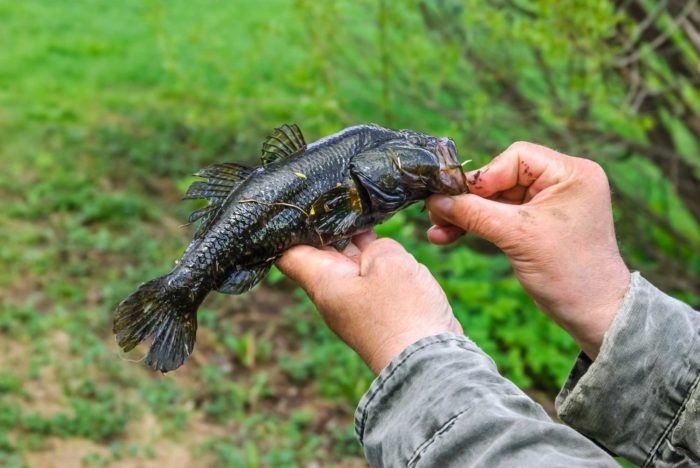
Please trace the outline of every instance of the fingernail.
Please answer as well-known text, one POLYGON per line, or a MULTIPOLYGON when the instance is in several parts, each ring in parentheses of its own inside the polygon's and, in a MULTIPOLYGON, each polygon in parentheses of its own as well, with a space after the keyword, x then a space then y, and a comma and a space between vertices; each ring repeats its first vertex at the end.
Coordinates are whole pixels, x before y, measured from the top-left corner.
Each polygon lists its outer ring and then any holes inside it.
POLYGON ((432 211, 443 212, 450 212, 454 204, 454 200, 450 197, 442 196, 434 197, 432 201, 431 206, 432 211))

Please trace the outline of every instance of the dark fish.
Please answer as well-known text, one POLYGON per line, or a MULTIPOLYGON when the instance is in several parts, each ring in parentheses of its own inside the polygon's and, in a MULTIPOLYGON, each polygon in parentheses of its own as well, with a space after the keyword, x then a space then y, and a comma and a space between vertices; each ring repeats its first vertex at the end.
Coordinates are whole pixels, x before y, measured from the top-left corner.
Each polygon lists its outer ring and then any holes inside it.
POLYGON ((262 145, 262 167, 254 168, 235 163, 216 164, 195 173, 208 181, 193 182, 186 194, 185 199, 208 199, 211 203, 191 214, 189 222, 201 221, 194 238, 173 270, 168 274, 145 283, 117 306, 113 329, 119 346, 127 352, 148 338, 153 337, 145 363, 163 372, 178 368, 193 351, 197 326, 196 311, 211 290, 227 294, 240 294, 250 289, 264 277, 278 257, 289 247, 298 244, 346 246, 351 236, 386 220, 395 212, 434 193, 459 194, 467 190, 464 174, 458 161, 454 144, 450 139, 433 137, 408 130, 394 131, 373 125, 351 127, 306 146, 299 127, 284 125, 273 132, 262 145))

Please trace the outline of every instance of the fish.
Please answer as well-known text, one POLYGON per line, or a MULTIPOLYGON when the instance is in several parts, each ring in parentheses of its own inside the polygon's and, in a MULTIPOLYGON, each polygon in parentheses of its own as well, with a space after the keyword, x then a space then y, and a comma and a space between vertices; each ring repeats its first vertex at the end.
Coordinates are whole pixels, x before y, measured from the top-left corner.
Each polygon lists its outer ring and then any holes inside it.
POLYGON ((409 130, 391 130, 374 124, 353 126, 307 145, 297 124, 284 124, 272 132, 262 144, 261 166, 255 167, 233 162, 215 164, 194 173, 203 180, 192 182, 183 199, 205 199, 210 203, 190 214, 188 221, 199 224, 191 242, 169 273, 144 283, 117 306, 113 318, 113 330, 118 344, 125 353, 151 337, 150 346, 143 362, 148 366, 163 373, 179 368, 193 351, 196 337, 198 307, 211 291, 234 295, 245 293, 263 279, 283 252, 295 245, 332 246, 342 251, 353 236, 383 222, 400 210, 433 194, 456 195, 467 191, 466 179, 458 158, 454 142, 448 137, 439 138, 409 130))

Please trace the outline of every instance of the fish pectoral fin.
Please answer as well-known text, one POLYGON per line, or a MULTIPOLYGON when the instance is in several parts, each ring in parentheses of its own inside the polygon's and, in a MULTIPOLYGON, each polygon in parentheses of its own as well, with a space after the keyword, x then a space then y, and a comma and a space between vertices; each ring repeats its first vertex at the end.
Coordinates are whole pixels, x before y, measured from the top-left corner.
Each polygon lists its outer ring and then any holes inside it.
POLYGON ((302 133, 296 124, 289 125, 285 124, 272 132, 263 143, 261 158, 264 167, 274 162, 303 153, 306 149, 306 144, 302 133))
POLYGON ((333 237, 349 233, 352 229, 359 216, 363 214, 363 206, 359 193, 355 187, 338 186, 332 189, 322 195, 313 202, 309 210, 309 219, 316 231, 321 235, 324 240, 333 237))
POLYGON ((232 274, 221 284, 217 287, 217 291, 221 293, 234 295, 241 294, 249 290, 265 277, 276 259, 273 259, 265 263, 246 269, 239 269, 232 274))
POLYGON ((192 175, 207 178, 207 182, 199 181, 193 182, 188 189, 183 199, 209 199, 209 204, 193 212, 188 218, 188 222, 192 223, 201 219, 200 225, 194 237, 198 237, 207 229, 229 194, 239 186, 255 169, 251 167, 235 163, 224 163, 210 166, 197 172, 192 175))

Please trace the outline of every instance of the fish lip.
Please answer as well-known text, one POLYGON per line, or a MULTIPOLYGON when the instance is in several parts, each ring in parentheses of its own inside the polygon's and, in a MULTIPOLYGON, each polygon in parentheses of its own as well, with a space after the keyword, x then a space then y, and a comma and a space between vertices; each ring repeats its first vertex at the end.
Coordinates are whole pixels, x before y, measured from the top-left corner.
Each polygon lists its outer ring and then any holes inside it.
POLYGON ((457 156, 457 151, 454 142, 450 139, 446 137, 437 140, 436 154, 438 158, 439 166, 439 177, 442 184, 442 188, 441 192, 451 195, 457 195, 467 191, 467 185, 465 176, 457 156))

